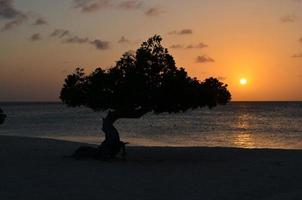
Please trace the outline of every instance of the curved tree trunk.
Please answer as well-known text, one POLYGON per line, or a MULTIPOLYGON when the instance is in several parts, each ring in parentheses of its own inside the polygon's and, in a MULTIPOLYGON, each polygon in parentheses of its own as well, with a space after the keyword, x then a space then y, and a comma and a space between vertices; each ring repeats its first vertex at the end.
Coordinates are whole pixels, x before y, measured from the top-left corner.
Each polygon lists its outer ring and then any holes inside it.
POLYGON ((105 159, 112 158, 114 158, 120 151, 120 147, 121 143, 118 131, 117 130, 113 125, 113 124, 118 118, 114 112, 109 112, 107 116, 104 118, 103 119, 103 125, 102 129, 105 134, 105 139, 101 144, 99 148, 99 156, 105 159))
POLYGON ((1 108, 0 107, 0 124, 3 124, 7 116, 6 117, 6 113, 5 115, 1 108))
POLYGON ((107 159, 113 158, 123 150, 122 155, 125 156, 125 143, 120 140, 119 132, 117 130, 113 125, 118 119, 123 118, 140 118, 140 117, 148 112, 146 109, 137 109, 139 110, 123 111, 109 111, 107 115, 103 120, 103 125, 102 129, 105 134, 105 139, 101 144, 99 147, 99 152, 98 154, 100 158, 107 159))

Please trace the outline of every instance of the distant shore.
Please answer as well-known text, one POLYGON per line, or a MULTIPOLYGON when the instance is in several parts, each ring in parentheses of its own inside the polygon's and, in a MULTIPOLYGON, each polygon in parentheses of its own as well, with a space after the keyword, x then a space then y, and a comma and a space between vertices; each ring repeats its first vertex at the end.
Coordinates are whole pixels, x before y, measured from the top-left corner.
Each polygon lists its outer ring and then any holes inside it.
POLYGON ((239 199, 243 200, 248 199, 299 199, 302 195, 302 150, 243 149, 229 148, 185 147, 128 147, 128 156, 125 162, 117 160, 109 162, 105 162, 94 160, 75 160, 69 157, 78 147, 85 144, 48 139, 28 138, 9 136, 0 136, 0 199, 6 200, 23 199, 41 199, 45 200, 62 199, 159 199, 239 199))

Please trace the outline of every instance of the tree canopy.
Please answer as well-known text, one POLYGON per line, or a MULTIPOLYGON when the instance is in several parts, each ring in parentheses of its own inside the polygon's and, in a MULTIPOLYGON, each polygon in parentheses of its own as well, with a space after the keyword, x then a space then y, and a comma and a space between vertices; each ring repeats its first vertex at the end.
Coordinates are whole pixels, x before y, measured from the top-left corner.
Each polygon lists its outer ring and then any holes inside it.
POLYGON ((73 107, 80 106, 85 106, 97 111, 103 111, 107 110, 129 112, 140 110, 143 114, 149 112, 160 113, 167 112, 171 113, 180 112, 206 106, 211 108, 219 104, 224 105, 230 101, 231 95, 227 88, 227 85, 212 77, 202 81, 189 77, 185 69, 181 67, 177 68, 173 57, 161 43, 162 39, 159 35, 155 35, 142 44, 135 52, 127 52, 117 61, 115 66, 108 69, 97 68, 90 74, 86 75, 83 69, 79 68, 72 74, 67 76, 65 83, 61 91, 60 98, 66 104, 73 107))

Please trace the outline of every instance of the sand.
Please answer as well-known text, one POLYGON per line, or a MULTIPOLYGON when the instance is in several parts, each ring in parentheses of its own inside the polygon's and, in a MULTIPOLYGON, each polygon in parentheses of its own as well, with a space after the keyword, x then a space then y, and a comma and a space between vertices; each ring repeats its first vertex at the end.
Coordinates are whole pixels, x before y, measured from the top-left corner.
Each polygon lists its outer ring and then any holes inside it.
POLYGON ((76 160, 66 156, 71 155, 73 151, 83 144, 49 139, 26 138, 18 137, 0 136, 0 200, 26 199, 35 200, 57 200, 66 199, 70 200, 77 199, 89 200, 96 199, 102 200, 119 199, 141 200, 146 199, 174 199, 223 200, 270 199, 295 200, 302 199, 302 150, 272 150, 264 149, 254 150, 227 148, 193 148, 187 147, 183 148, 153 147, 128 147, 128 160, 124 162, 119 160, 108 162, 93 160, 76 160))

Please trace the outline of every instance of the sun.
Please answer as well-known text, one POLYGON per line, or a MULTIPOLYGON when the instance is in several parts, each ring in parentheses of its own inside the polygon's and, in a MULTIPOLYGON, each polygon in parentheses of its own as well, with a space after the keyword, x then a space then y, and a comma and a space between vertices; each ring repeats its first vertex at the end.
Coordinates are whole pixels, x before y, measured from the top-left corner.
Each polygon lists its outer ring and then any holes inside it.
POLYGON ((242 85, 246 85, 248 82, 249 81, 245 78, 241 78, 240 81, 241 86, 242 85))

